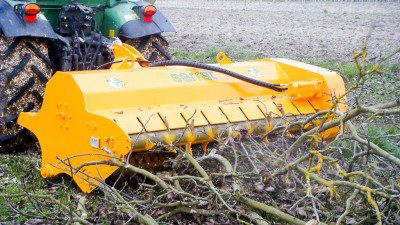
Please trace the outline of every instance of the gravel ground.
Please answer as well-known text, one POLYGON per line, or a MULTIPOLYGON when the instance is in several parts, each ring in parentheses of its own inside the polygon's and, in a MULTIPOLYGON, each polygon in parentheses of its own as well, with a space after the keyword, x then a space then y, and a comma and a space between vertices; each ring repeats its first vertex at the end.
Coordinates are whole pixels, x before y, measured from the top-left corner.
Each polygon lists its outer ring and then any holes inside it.
MULTIPOLYGON (((235 47, 246 49, 258 52, 265 56, 329 60, 347 60, 351 59, 350 55, 353 50, 360 47, 362 39, 367 38, 367 45, 370 52, 382 54, 391 52, 400 48, 400 3, 264 3, 251 3, 245 4, 240 2, 226 1, 165 0, 161 0, 156 3, 159 7, 175 25, 177 32, 165 35, 170 41, 172 49, 193 52, 206 51, 214 48, 235 47)), ((398 56, 392 60, 400 61, 398 56)))

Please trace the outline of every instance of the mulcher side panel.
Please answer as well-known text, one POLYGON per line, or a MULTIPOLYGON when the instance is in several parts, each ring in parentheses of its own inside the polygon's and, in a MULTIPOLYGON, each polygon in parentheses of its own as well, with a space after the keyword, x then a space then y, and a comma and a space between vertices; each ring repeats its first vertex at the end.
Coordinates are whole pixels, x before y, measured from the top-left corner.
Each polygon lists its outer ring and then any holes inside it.
POLYGON ((6 37, 19 37, 23 36, 30 37, 36 37, 45 38, 58 39, 57 34, 53 30, 50 24, 45 18, 43 14, 39 14, 38 18, 36 23, 25 23, 22 18, 21 18, 15 13, 12 5, 8 2, 4 0, 0 0, 0 27, 6 37))
POLYGON ((105 179, 119 168, 105 165, 93 165, 80 169, 78 168, 85 163, 104 160, 111 160, 110 156, 122 157, 128 153, 131 147, 129 136, 120 129, 115 122, 106 118, 91 113, 86 110, 84 99, 84 95, 74 79, 69 73, 57 72, 48 83, 46 90, 42 110, 38 113, 22 113, 18 119, 18 123, 24 126, 33 132, 39 140, 42 154, 42 162, 41 173, 44 178, 53 178, 59 174, 65 173, 70 175, 84 192, 91 192, 99 183, 98 179, 105 179))

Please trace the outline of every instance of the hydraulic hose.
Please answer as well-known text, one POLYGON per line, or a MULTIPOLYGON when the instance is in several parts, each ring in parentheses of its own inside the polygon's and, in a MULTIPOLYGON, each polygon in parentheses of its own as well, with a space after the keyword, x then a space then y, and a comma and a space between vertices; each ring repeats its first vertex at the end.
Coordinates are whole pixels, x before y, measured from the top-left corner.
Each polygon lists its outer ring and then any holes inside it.
POLYGON ((240 74, 220 67, 204 64, 203 63, 191 62, 180 60, 164 60, 166 61, 161 61, 152 63, 149 67, 173 66, 183 66, 190 67, 212 71, 224 74, 249 83, 266 88, 279 92, 281 92, 287 90, 287 88, 279 88, 287 85, 281 84, 274 84, 254 79, 240 74))

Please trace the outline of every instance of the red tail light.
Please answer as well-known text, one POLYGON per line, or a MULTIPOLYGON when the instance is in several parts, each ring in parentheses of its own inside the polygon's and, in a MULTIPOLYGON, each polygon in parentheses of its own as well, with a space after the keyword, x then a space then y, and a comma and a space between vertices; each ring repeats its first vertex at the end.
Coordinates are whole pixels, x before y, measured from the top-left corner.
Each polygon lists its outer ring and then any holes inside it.
POLYGON ((152 22, 153 20, 153 16, 157 11, 156 7, 152 6, 154 5, 149 5, 145 7, 144 7, 142 11, 144 16, 143 19, 144 22, 152 22))
POLYGON ((36 4, 32 3, 28 3, 30 4, 26 4, 24 8, 25 16, 25 21, 29 23, 33 23, 37 21, 37 15, 40 11, 40 7, 36 4))

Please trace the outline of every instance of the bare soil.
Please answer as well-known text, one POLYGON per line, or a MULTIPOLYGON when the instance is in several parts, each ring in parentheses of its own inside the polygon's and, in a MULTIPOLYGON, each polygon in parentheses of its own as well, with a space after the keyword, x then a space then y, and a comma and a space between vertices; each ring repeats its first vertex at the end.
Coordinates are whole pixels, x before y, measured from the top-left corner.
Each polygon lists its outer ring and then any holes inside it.
MULTIPOLYGON (((176 27, 177 33, 171 33, 166 35, 170 42, 173 50, 177 50, 193 52, 203 52, 214 48, 235 47, 258 52, 264 56, 298 58, 325 60, 349 60, 353 50, 360 48, 362 40, 366 38, 370 53, 387 54, 400 48, 400 3, 292 3, 278 3, 254 2, 245 4, 244 1, 215 1, 177 0, 161 0, 156 3, 176 27)), ((394 60, 399 61, 399 55, 394 60)))

